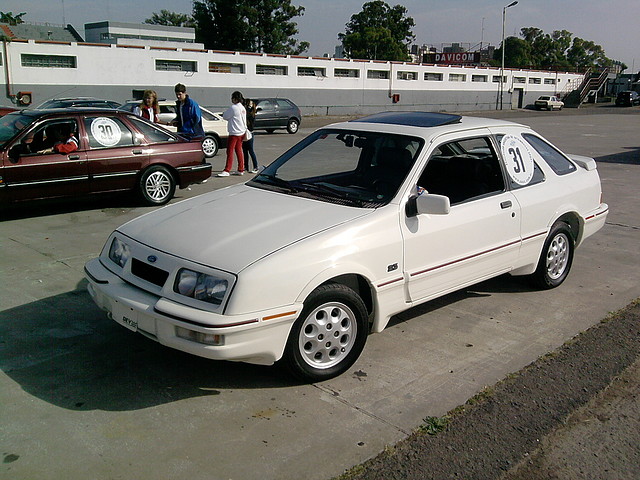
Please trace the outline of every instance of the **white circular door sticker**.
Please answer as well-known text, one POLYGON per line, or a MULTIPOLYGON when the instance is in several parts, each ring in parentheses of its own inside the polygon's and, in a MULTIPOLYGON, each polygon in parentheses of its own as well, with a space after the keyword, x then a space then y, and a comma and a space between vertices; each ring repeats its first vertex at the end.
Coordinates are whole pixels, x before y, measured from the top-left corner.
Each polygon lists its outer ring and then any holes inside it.
POLYGON ((100 145, 107 147, 116 146, 120 141, 122 136, 122 132, 118 124, 112 119, 104 117, 98 117, 91 122, 91 134, 100 145))
POLYGON ((510 177, 519 185, 527 185, 532 179, 534 171, 534 161, 528 146, 522 138, 512 135, 505 135, 501 141, 501 149, 507 171, 510 177))

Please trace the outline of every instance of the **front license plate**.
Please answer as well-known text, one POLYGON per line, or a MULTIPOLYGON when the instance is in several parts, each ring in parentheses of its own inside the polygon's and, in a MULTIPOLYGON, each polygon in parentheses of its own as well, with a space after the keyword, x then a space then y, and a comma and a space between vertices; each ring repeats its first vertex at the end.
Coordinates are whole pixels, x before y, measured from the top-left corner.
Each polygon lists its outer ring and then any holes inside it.
POLYGON ((137 313, 133 309, 129 308, 116 304, 112 314, 113 318, 116 322, 133 331, 136 332, 138 327, 138 318, 137 313))

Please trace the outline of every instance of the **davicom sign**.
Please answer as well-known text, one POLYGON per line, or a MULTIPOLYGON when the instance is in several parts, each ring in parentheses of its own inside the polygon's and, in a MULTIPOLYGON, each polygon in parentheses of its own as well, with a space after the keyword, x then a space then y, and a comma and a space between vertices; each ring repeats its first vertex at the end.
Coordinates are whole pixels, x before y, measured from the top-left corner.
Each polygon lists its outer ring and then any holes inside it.
POLYGON ((468 63, 478 63, 480 60, 480 56, 478 52, 460 52, 456 53, 434 53, 425 55, 425 63, 459 64, 468 63))

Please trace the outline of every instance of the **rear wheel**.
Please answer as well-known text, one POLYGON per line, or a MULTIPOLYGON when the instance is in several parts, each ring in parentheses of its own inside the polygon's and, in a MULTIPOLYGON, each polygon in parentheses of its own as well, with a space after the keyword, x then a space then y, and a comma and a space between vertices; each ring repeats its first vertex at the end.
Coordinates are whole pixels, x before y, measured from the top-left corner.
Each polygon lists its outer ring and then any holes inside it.
POLYGON ((567 277, 571 267, 574 253, 574 240, 569 225, 563 222, 557 222, 552 228, 545 242, 535 273, 530 276, 535 286, 545 289, 555 288, 561 284, 567 277))
POLYGON ((306 300, 301 314, 294 324, 288 338, 283 360, 294 375, 306 381, 320 381, 332 378, 344 372, 356 361, 363 349, 368 335, 368 319, 366 307, 363 301, 352 289, 340 284, 325 284, 313 291, 306 300))
POLYGON ((214 136, 208 135, 203 139, 202 145, 202 149, 204 154, 206 158, 210 158, 214 157, 217 153, 219 148, 218 141, 214 136))
POLYGON ((299 125, 299 121, 294 118, 290 118, 287 125, 287 130, 289 134, 294 134, 298 131, 299 125))
POLYGON ((162 205, 168 202, 174 195, 176 187, 176 183, 174 177, 166 167, 157 165, 151 167, 144 171, 140 178, 138 190, 145 203, 151 205, 162 205))

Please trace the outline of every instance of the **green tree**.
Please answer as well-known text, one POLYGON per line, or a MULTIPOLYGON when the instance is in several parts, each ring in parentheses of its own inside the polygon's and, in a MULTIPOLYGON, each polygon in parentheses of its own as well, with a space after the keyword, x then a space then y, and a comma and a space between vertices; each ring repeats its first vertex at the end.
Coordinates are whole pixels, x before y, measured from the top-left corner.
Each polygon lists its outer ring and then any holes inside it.
POLYGON ((193 27, 195 23, 193 19, 190 15, 168 11, 168 10, 163 9, 158 13, 153 13, 151 18, 146 19, 143 23, 148 24, 161 25, 170 26, 193 27))
POLYGON ((304 7, 291 6, 291 0, 195 0, 194 5, 194 18, 196 25, 196 39, 204 44, 206 48, 236 51, 236 50, 298 55, 304 52, 309 48, 309 42, 299 42, 293 37, 298 33, 297 24, 291 19, 304 14, 304 7))
POLYGON ((27 14, 24 12, 14 15, 13 12, 0 12, 0 23, 6 23, 10 25, 16 25, 24 23, 24 20, 22 20, 22 17, 27 14))
MULTIPOLYGON (((588 68, 600 68, 612 65, 613 61, 606 56, 602 47, 591 41, 587 41, 576 37, 572 39, 573 34, 566 30, 557 30, 550 35, 535 27, 528 27, 520 29, 522 40, 512 37, 505 39, 505 66, 519 68, 560 69, 573 69, 584 70, 588 68)), ((501 58, 502 46, 495 51, 494 59, 498 60, 501 58)))
MULTIPOLYGON (((531 46, 526 40, 511 36, 506 38, 505 39, 505 67, 514 68, 527 68, 532 65, 531 50, 531 46)), ((496 66, 501 66, 502 46, 494 51, 494 57, 495 61, 491 62, 496 66)))
POLYGON ((577 37, 575 37, 572 44, 567 53, 567 59, 569 64, 580 70, 585 70, 589 68, 595 69, 612 66, 613 62, 612 60, 606 57, 604 50, 601 46, 596 44, 592 41, 588 41, 577 37))
POLYGON ((408 48, 411 42, 415 40, 415 36, 411 30, 415 25, 413 18, 406 16, 407 10, 404 6, 398 5, 391 7, 382 0, 376 0, 364 4, 361 12, 351 16, 350 21, 346 24, 345 33, 341 33, 337 36, 342 43, 347 58, 375 59, 393 61, 405 61, 409 59, 408 48))

